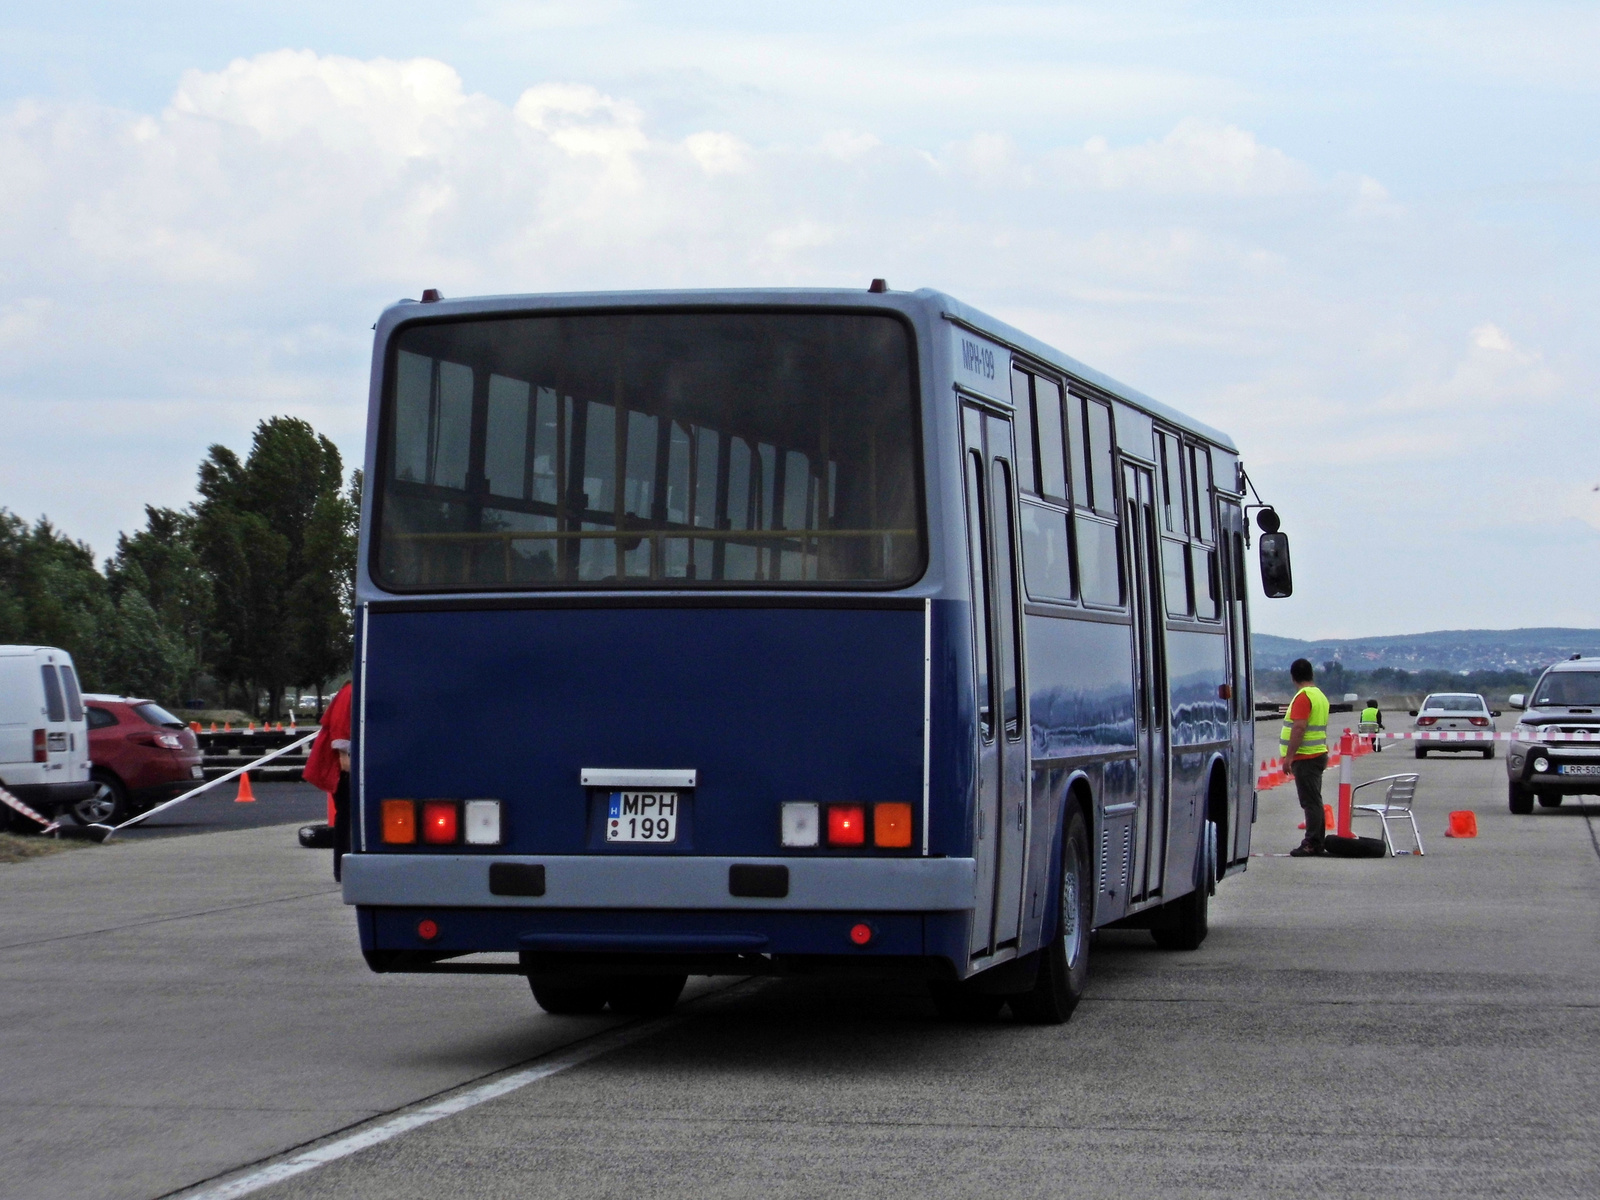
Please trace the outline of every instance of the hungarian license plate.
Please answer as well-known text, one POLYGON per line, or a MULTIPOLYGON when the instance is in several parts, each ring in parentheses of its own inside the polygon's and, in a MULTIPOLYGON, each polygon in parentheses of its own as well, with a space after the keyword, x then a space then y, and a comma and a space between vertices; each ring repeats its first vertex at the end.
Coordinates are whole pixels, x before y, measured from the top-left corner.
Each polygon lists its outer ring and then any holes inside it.
POLYGON ((1562 764, 1557 767, 1558 774, 1581 776, 1591 776, 1600 775, 1600 764, 1562 764))
POLYGON ((191 766, 191 777, 194 779, 199 779, 203 778, 204 772, 203 767, 199 765, 191 766))
POLYGON ((607 842, 670 842, 675 841, 679 806, 679 794, 671 791, 622 791, 610 793, 606 835, 607 842))

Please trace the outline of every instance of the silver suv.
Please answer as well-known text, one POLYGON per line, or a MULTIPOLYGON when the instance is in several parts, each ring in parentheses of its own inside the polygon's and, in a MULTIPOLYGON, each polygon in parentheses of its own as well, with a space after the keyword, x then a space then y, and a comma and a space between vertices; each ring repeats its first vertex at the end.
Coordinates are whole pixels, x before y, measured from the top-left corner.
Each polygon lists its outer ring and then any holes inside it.
POLYGON ((1531 813, 1535 799, 1544 807, 1558 807, 1567 794, 1600 794, 1600 741, 1562 740, 1562 734, 1591 734, 1600 740, 1600 658, 1575 658, 1547 667, 1531 694, 1510 696, 1511 707, 1526 710, 1515 727, 1507 760, 1510 812, 1520 814, 1531 813))

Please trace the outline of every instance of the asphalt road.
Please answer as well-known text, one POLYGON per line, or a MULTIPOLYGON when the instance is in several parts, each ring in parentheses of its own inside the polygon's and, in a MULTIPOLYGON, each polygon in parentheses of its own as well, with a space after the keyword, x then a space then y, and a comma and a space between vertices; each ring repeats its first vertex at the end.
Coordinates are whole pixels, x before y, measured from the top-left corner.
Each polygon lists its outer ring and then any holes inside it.
MULTIPOLYGON (((1592 1196, 1600 1192, 1600 802, 1512 817, 1506 810, 1503 764, 1462 757, 1418 762, 1396 751, 1356 760, 1357 779, 1419 768, 1426 857, 1357 861, 1257 858, 1213 898, 1211 937, 1197 953, 1160 953, 1143 933, 1102 933, 1095 942, 1092 993, 1065 1027, 944 1024, 915 987, 814 981, 704 982, 676 1019, 618 1049, 255 1194, 265 1197, 790 1196, 1592 1196), (1439 837, 1451 808, 1475 810, 1481 835, 1470 842, 1439 837)), ((254 1165, 561 1049, 625 1023, 541 1015, 516 977, 373 977, 358 959, 352 922, 326 877, 326 856, 294 848, 285 828, 89 848, 0 868, 0 1000, 8 1013, 0 1078, 0 1193, 22 1197, 156 1197, 254 1165)), ((1280 854, 1299 840, 1291 788, 1263 793, 1256 850, 1280 854)))

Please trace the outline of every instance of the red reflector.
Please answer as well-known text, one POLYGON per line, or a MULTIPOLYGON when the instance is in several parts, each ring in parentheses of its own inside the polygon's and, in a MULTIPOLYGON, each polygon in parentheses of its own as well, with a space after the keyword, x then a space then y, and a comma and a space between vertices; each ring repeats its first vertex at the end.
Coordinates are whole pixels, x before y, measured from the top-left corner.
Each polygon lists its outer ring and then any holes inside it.
POLYGON ((1437 718, 1431 717, 1419 717, 1416 725, 1424 727, 1431 726, 1436 723, 1437 718))
POLYGON ((869 924, 862 922, 854 925, 850 930, 849 934, 851 942, 858 946, 867 946, 873 939, 875 933, 869 924))
POLYGON ((458 806, 452 801, 427 801, 422 806, 422 839, 425 843, 438 844, 454 844, 458 839, 458 806))
POLYGON ((1487 727, 1489 723, 1488 718, 1478 717, 1473 717, 1469 718, 1471 725, 1478 727, 1487 727))
POLYGON ((416 929, 418 937, 425 941, 430 941, 438 937, 439 929, 437 923, 431 919, 424 919, 418 922, 416 929))
POLYGON ((33 734, 33 746, 32 750, 33 762, 38 763, 44 763, 48 761, 47 740, 47 734, 45 729, 34 729, 33 734))
POLYGON ((827 842, 833 846, 858 846, 865 844, 865 808, 860 805, 830 805, 828 811, 827 842))

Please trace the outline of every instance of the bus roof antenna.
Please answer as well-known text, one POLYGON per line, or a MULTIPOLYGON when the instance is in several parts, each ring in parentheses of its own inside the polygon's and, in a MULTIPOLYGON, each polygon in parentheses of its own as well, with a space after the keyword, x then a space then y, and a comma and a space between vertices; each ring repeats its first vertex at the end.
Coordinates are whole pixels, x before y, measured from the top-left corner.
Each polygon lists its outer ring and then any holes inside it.
POLYGON ((885 279, 881 278, 873 278, 868 289, 869 293, 878 294, 885 293, 889 290, 885 279))

